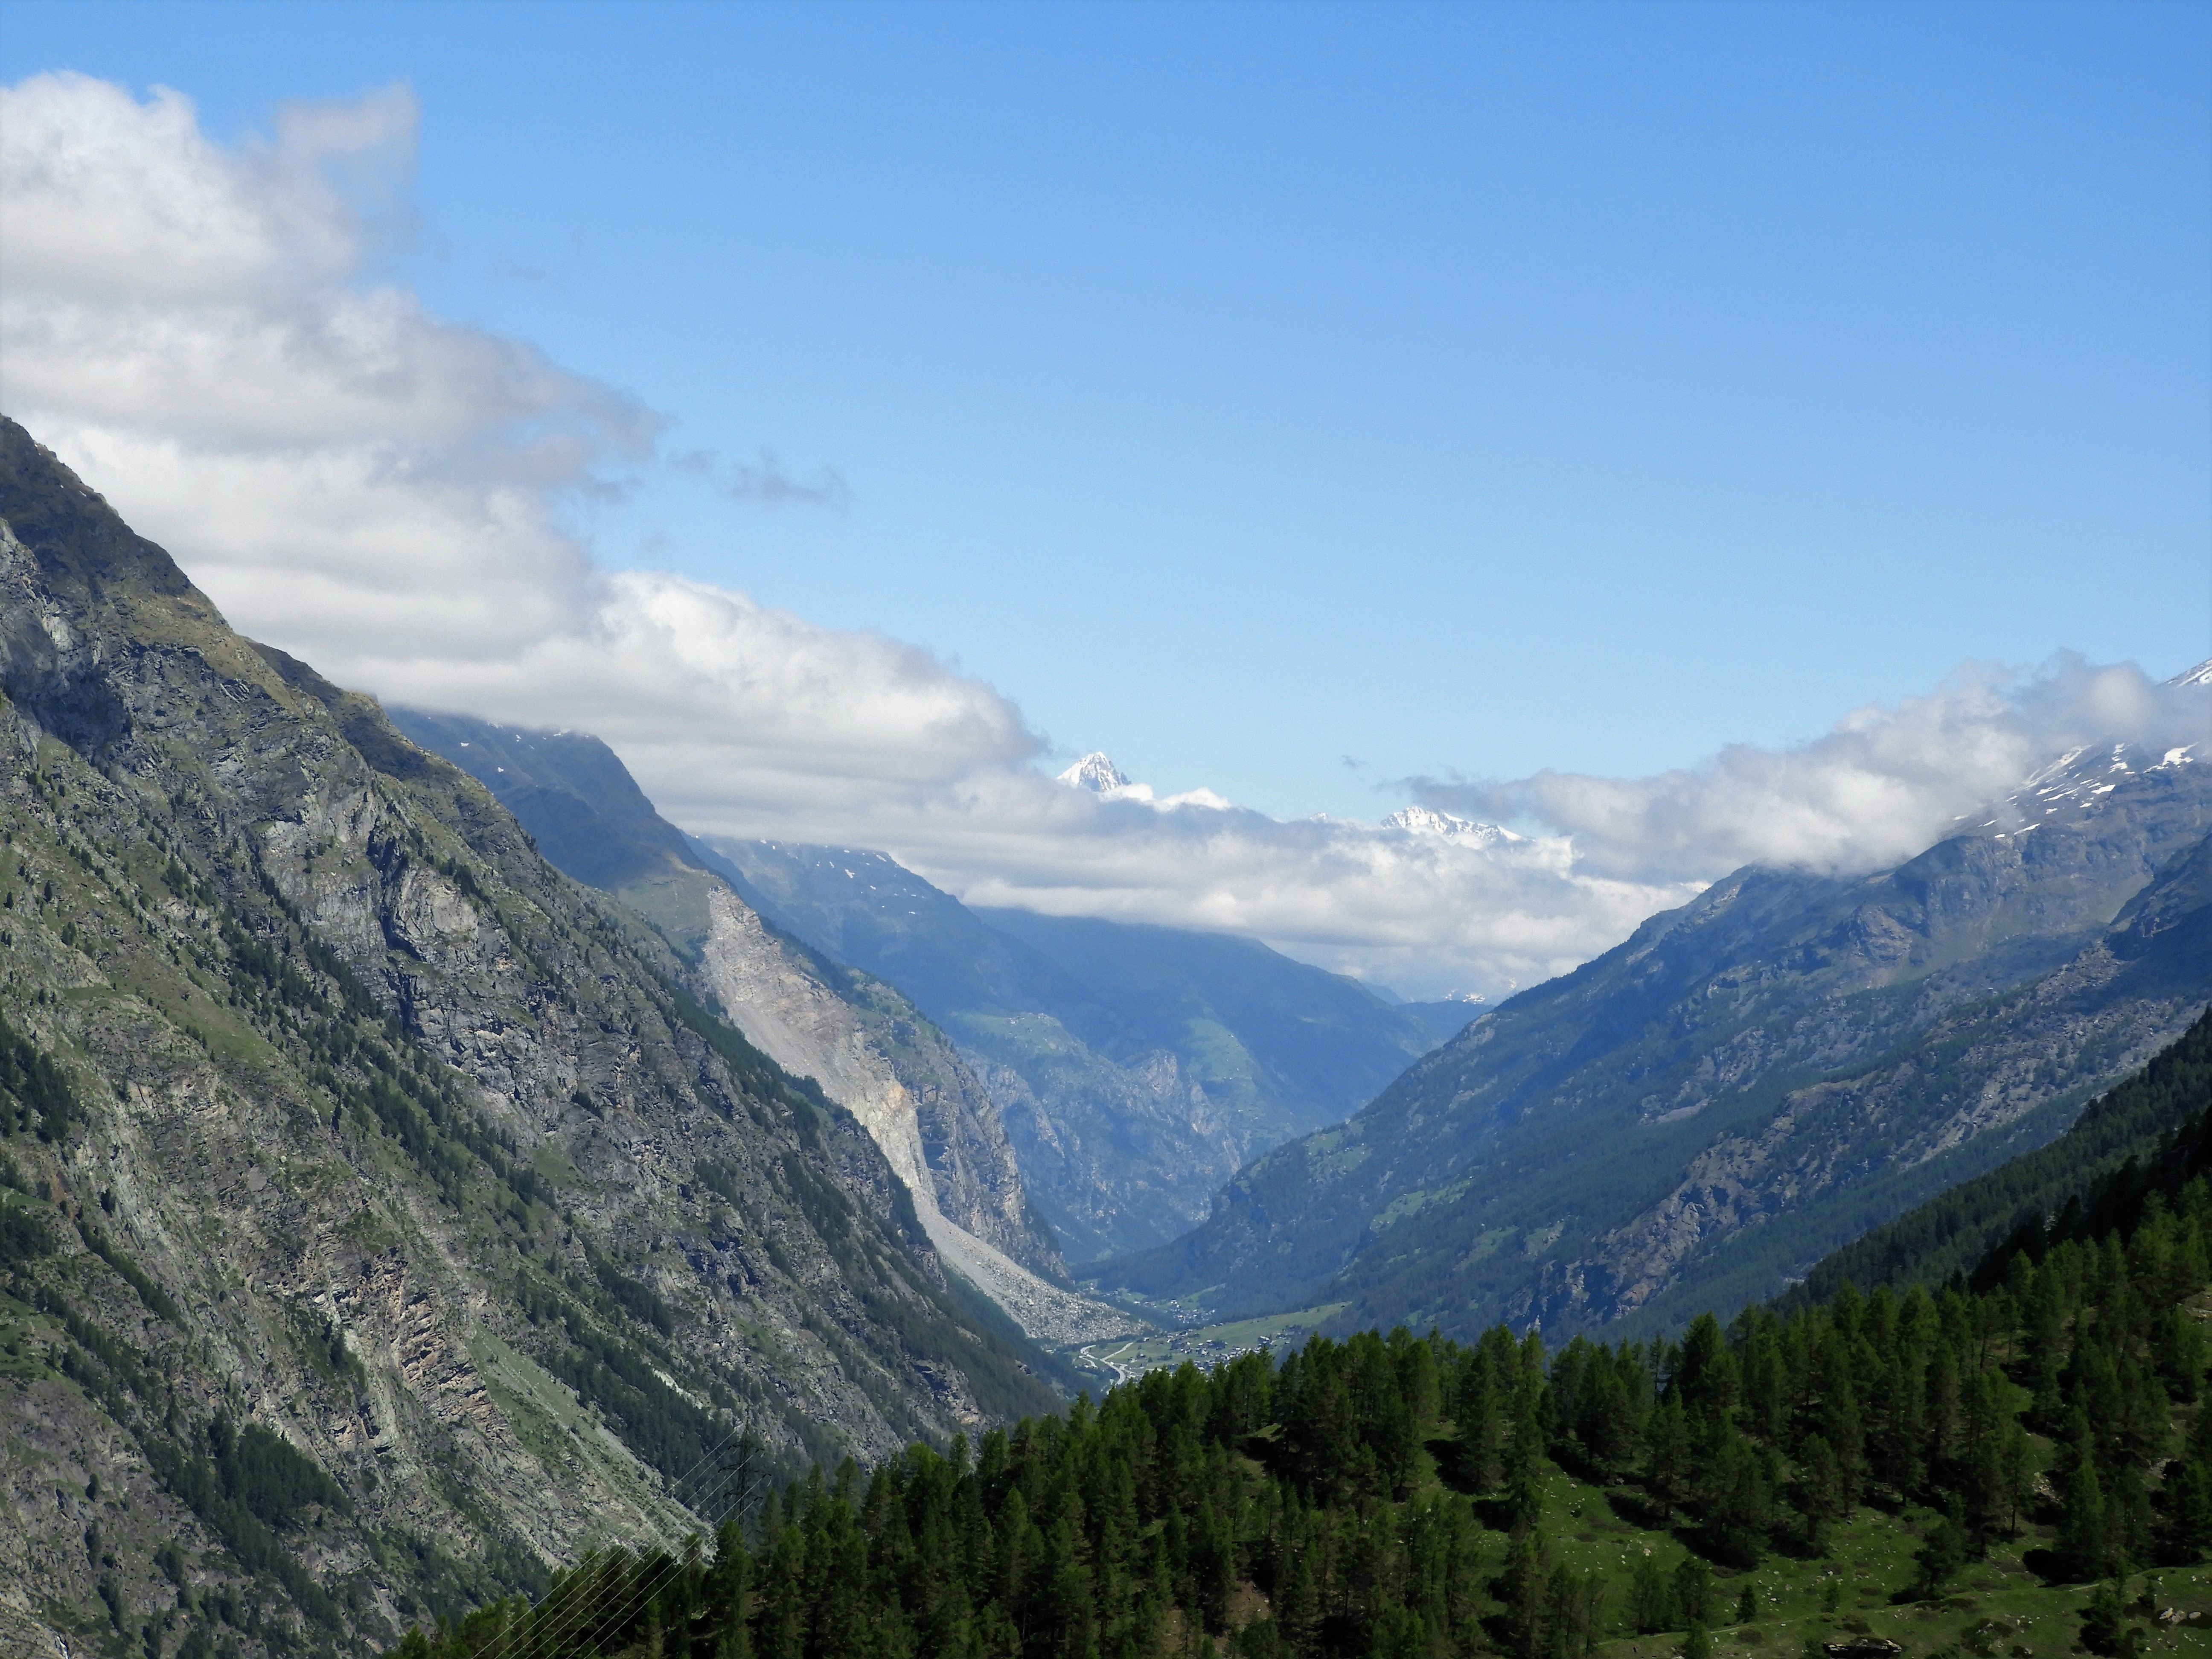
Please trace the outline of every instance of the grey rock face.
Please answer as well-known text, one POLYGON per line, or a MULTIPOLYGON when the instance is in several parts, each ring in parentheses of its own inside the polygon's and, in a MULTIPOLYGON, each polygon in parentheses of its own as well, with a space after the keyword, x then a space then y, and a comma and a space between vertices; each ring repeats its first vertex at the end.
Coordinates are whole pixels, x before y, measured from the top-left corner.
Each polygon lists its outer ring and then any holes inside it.
POLYGON ((770 918, 818 950, 895 984, 954 1040, 987 1085, 1019 1159, 1028 1192, 1079 1262, 1152 1246, 1203 1219, 1217 1188, 1255 1153, 1347 1115, 1462 1022, 1452 1009, 1388 1005, 1357 982, 1289 960, 1253 941, 1166 928, 969 908, 877 851, 719 839, 698 843, 770 918))
MULTIPOLYGON (((510 808, 550 860, 579 880, 614 893, 653 923, 691 964, 694 980, 756 1043, 795 1075, 812 1078, 866 1127, 930 1220, 941 1218, 1011 1261, 1016 1283, 1032 1274, 1065 1280, 1057 1239, 1028 1200, 1015 1155, 989 1094, 953 1045, 896 990, 763 925, 741 884, 708 866, 680 831, 660 817, 617 757, 595 737, 505 727, 467 716, 401 708, 393 719, 409 735, 475 776, 510 808)), ((1024 1290, 1024 1303, 1054 1300, 1045 1285, 1024 1290)))
POLYGON ((637 920, 555 871, 489 792, 395 732, 374 704, 237 636, 175 568, 11 422, 0 427, 0 1004, 18 1088, 50 1064, 71 1103, 58 1128, 0 1091, 0 1204, 29 1219, 0 1276, 0 1634, 29 1652, 105 1628, 155 1609, 176 1632, 227 1619, 247 1654, 305 1642, 368 1651, 413 1620, 539 1581, 546 1567, 602 1541, 678 1540, 729 1511, 725 1443, 749 1430, 772 1465, 892 1450, 1050 1403, 1037 1349, 988 1334, 988 1310, 948 1275, 890 1164, 857 1121, 756 1050, 687 989, 689 966, 637 920), (206 1496, 237 1436, 253 1435, 306 1498, 248 1526, 206 1496))

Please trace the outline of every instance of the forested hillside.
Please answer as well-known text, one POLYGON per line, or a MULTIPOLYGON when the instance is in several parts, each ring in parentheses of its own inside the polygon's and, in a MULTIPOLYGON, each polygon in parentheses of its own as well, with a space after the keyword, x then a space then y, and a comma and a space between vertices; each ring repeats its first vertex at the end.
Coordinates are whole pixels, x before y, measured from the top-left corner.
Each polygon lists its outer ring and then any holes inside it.
POLYGON ((860 1471, 852 1463, 735 1509, 708 1557, 599 1556, 565 1575, 537 1607, 506 1603, 400 1650, 415 1659, 500 1654, 846 1659, 846 1656, 1441 1656, 1494 1651, 1526 1659, 1829 1650, 2042 1659, 2190 1643, 2212 1590, 2185 1571, 2212 1543, 2212 1413, 2205 1406, 2212 1184, 2176 1169, 2137 1182, 2105 1232, 2016 1255, 1988 1290, 1842 1291, 1826 1305, 1696 1320, 1679 1342, 1545 1345, 1499 1326, 1471 1344, 1377 1333, 1144 1377, 1070 1412, 860 1471))
POLYGON ((1865 1291, 1878 1284, 1937 1285, 1955 1274, 1998 1272, 2017 1250, 2085 1227, 2101 1233, 2100 1204, 2126 1201, 2138 1178, 2136 1170, 2169 1170, 2191 1154, 2181 1136, 2212 1104, 2212 1011, 2207 1011, 2186 1033, 2145 1068, 2102 1096, 2060 1139, 1957 1187, 1836 1252, 1819 1265, 1784 1300, 1792 1304, 1827 1300, 1848 1281, 1865 1291))

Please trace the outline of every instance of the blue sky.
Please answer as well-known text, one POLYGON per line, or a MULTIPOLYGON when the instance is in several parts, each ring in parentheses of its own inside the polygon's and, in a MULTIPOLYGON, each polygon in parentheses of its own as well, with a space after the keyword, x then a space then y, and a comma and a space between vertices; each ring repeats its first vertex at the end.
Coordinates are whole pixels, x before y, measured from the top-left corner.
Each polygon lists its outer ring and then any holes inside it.
POLYGON ((2212 9, 2176 6, 41 6, 0 2, 0 404, 58 451, 250 632, 386 698, 605 737, 667 815, 694 831, 879 848, 971 901, 1233 932, 1412 994, 1498 993, 1570 968, 1743 863, 1872 870, 1919 852, 2080 744, 2212 755, 2212 692, 2154 684, 2212 654, 2212 9), (1101 747, 1143 787, 1092 797, 1051 775, 1101 747), (1504 823, 1518 837, 1389 814, 1412 804, 1504 823))
POLYGON ((57 67, 188 93, 217 138, 267 127, 276 105, 408 83, 422 104, 415 230, 392 265, 438 312, 523 338, 666 416, 662 456, 697 450, 843 480, 843 507, 734 501, 664 462, 632 467, 625 496, 583 509, 599 557, 705 575, 828 626, 878 629, 957 659, 1070 751, 1099 745, 1164 790, 1205 785, 1271 813, 1376 815, 1396 802, 1371 786, 1413 773, 1644 772, 1692 762, 1724 743, 1808 738, 1857 703, 1923 690, 1966 658, 2033 663, 2062 646, 2168 673, 2212 652, 2212 9, 2191 6, 191 6, 7 5, 0 78, 57 67))

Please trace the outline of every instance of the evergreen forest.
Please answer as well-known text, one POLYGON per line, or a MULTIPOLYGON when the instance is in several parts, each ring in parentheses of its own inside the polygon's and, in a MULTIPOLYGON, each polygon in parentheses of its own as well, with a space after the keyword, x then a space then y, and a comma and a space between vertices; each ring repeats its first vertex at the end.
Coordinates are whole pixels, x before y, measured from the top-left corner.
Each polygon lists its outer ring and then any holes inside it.
POLYGON ((1937 1288, 1840 1285, 1823 1302, 1698 1318, 1676 1340, 1607 1345, 1579 1337, 1557 1351, 1500 1326, 1469 1346, 1398 1329, 1146 1375, 1068 1410, 939 1449, 920 1444, 870 1472, 848 1462, 775 1490, 726 1470, 720 1532, 678 1555, 602 1552, 562 1575, 536 1604, 511 1600, 405 1638, 402 1659, 1136 1659, 1139 1656, 1512 1656, 1516 1659, 1823 1654, 2027 1659, 2192 1645, 2212 1595, 2190 1571, 2212 1547, 2212 1411, 2204 1410, 2212 1210, 2201 1115, 2040 1227, 2014 1231, 2002 1256, 1937 1288))

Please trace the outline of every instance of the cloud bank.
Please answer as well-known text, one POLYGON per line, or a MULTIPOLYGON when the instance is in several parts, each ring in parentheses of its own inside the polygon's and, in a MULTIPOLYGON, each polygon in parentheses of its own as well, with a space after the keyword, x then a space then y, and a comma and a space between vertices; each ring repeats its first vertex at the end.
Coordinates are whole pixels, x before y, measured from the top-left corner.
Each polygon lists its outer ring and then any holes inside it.
POLYGON ((1755 859, 1846 869, 1905 857, 2072 741, 2163 732, 2204 715, 2134 670, 2062 661, 2037 674, 1968 669, 1924 698, 1855 714, 1823 738, 1786 752, 1731 748, 1703 767, 1650 779, 1409 780, 1405 793, 1433 807, 1516 823, 1528 836, 1470 834, 1435 812, 1377 825, 1267 818, 1200 791, 1158 799, 1141 784, 1097 793, 1054 781, 1041 763, 1048 744, 1007 697, 920 647, 875 635, 822 629, 730 590, 664 574, 599 568, 578 527, 581 509, 647 466, 684 469, 756 505, 843 506, 850 492, 834 470, 794 479, 774 461, 661 454, 657 413, 518 341, 438 318, 379 268, 408 225, 417 110, 405 89, 280 111, 270 136, 227 146, 206 137, 186 97, 52 74, 0 91, 0 404, 170 550, 237 626, 380 696, 523 724, 591 729, 615 746, 665 814, 694 830, 879 848, 972 901, 1232 931, 1417 994, 1498 993, 1572 967, 1731 866, 1755 859))
POLYGON ((2190 747, 2212 738, 2205 684, 2159 684, 2132 665, 2098 665, 2063 653, 2032 674, 1994 665, 1968 664, 1929 695, 1853 711, 1826 734, 1785 750, 1734 744, 1699 766, 1631 781, 1551 772, 1508 782, 1413 778, 1407 785, 1422 801, 1452 811, 1539 822, 1572 838, 1579 868, 1626 880, 1711 879, 1753 862, 1832 871, 1866 870, 1894 864, 1926 848, 1962 818, 1999 799, 2053 756, 2103 741, 2190 747))

